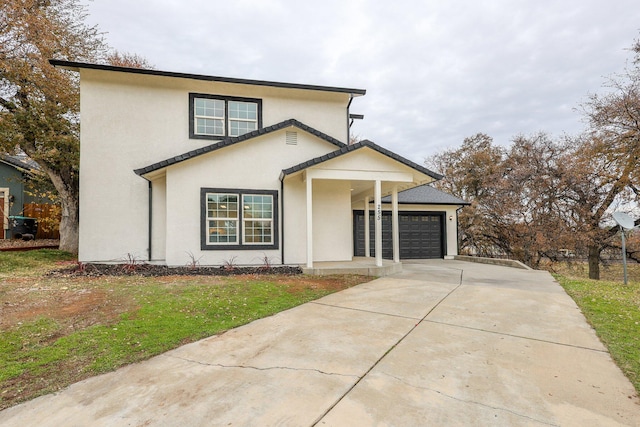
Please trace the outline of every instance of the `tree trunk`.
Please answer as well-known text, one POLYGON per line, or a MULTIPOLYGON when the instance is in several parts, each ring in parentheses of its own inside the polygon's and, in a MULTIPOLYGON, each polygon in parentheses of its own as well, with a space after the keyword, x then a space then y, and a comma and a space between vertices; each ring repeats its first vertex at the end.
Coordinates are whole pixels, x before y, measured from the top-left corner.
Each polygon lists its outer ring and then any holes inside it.
POLYGON ((60 250, 66 251, 74 254, 78 254, 79 231, 78 200, 76 195, 70 195, 67 191, 67 194, 59 193, 62 213, 60 225, 60 250))
POLYGON ((74 254, 78 254, 79 228, 79 197, 77 185, 70 173, 64 174, 59 173, 43 163, 39 164, 47 174, 51 180, 57 191, 60 199, 61 209, 61 220, 59 229, 60 233, 60 250, 66 251, 74 254))
POLYGON ((599 280, 600 276, 599 259, 601 250, 598 246, 594 245, 588 247, 588 258, 589 274, 589 278, 592 279, 599 280))

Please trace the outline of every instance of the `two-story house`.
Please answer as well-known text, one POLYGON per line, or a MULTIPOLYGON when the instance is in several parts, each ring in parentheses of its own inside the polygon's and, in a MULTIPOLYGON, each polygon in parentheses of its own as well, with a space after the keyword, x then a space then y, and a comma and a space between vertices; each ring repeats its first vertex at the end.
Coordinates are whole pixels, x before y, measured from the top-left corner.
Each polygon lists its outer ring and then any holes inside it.
POLYGON ((456 209, 466 202, 422 186, 442 176, 367 140, 349 145, 350 107, 355 98, 365 95, 365 90, 217 77, 51 60, 54 66, 79 72, 81 92, 80 219, 79 261, 88 262, 118 262, 129 254, 139 259, 180 266, 195 258, 203 265, 221 265, 229 260, 240 265, 262 264, 265 256, 275 264, 312 266, 317 261, 350 261, 355 256, 372 255, 379 266, 384 256, 398 262, 402 258, 447 257, 457 254, 456 209))

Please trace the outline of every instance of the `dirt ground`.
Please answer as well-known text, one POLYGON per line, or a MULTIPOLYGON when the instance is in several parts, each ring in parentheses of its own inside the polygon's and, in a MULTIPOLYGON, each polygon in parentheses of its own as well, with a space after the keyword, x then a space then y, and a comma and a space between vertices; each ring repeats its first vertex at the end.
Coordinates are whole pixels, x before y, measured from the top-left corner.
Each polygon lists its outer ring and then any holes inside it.
MULTIPOLYGON (((0 330, 5 330, 42 317, 52 318, 67 326, 70 332, 100 323, 104 324, 116 319, 121 314, 136 307, 137 301, 125 292, 114 292, 114 287, 134 287, 142 281, 150 279, 139 276, 108 276, 90 277, 62 275, 55 275, 48 277, 22 277, 7 279, 0 283, 0 330)), ((362 276, 343 276, 337 277, 325 276, 281 275, 272 275, 271 279, 288 287, 290 292, 301 292, 308 288, 336 291, 370 280, 362 276)), ((188 278, 183 275, 157 276, 156 280, 168 286, 177 286, 195 277, 188 278)), ((220 276, 204 276, 198 275, 198 282, 214 285, 228 279, 220 276)), ((240 281, 255 279, 255 274, 247 275, 240 275, 233 276, 240 281)), ((69 267, 69 263, 60 263, 61 268, 69 267)))
POLYGON ((19 248, 42 247, 51 247, 59 245, 59 240, 49 239, 39 239, 26 241, 18 239, 0 239, 0 250, 5 250, 19 248))

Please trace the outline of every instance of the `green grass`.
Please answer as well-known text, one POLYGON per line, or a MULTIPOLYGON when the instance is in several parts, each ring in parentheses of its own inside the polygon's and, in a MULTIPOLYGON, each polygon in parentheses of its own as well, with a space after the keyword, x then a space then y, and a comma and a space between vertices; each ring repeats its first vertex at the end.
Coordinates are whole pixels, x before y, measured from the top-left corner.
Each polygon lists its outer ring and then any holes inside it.
POLYGON ((35 251, 2 255, 3 262, 0 272, 10 279, 0 280, 0 306, 14 307, 20 304, 29 304, 37 314, 9 324, 0 322, 0 409, 34 397, 54 391, 85 378, 113 370, 121 366, 146 359, 186 343, 210 336, 290 308, 344 288, 369 280, 360 276, 347 276, 337 279, 307 277, 259 276, 212 277, 208 276, 174 277, 126 277, 72 278, 46 277, 41 273, 56 267, 58 262, 71 259, 68 254, 55 251, 35 251), (63 311, 58 305, 58 313, 38 312, 45 301, 65 303, 79 296, 101 296, 82 312, 72 316, 56 316, 63 311))
POLYGON ((73 255, 63 251, 46 249, 27 251, 4 251, 0 252, 0 278, 29 275, 33 275, 34 273, 49 270, 55 267, 55 262, 71 261, 75 259, 73 255))
POLYGON ((558 281, 575 301, 601 340, 609 350, 611 356, 640 393, 640 281, 630 281, 626 287, 621 281, 592 280, 581 277, 571 277, 556 275, 558 281))
POLYGON ((92 374, 106 372, 124 364, 138 361, 174 348, 182 343, 194 341, 298 305, 325 294, 321 292, 290 293, 284 288, 266 278, 243 283, 230 279, 225 279, 226 283, 214 286, 196 282, 174 288, 149 280, 136 286, 134 299, 141 305, 137 309, 123 314, 113 323, 93 326, 56 338, 64 333, 64 325, 48 318, 41 318, 2 333, 0 340, 0 381, 10 380, 28 372, 32 375, 41 376, 59 369, 57 365, 71 357, 88 361, 82 369, 92 374))

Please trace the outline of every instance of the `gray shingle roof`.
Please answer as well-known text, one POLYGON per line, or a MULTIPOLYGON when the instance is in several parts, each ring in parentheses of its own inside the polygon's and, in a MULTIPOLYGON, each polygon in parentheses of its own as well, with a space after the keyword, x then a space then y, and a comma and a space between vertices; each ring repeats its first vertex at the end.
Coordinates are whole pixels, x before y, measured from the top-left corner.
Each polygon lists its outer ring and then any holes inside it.
POLYGON ((443 176, 415 163, 368 140, 364 140, 351 145, 345 146, 335 151, 299 164, 282 171, 281 180, 286 176, 321 163, 331 159, 362 148, 367 147, 372 149, 412 168, 437 180, 442 179, 443 176))
POLYGON ((274 125, 262 128, 242 135, 238 137, 227 137, 213 144, 155 163, 145 167, 133 170, 136 174, 143 175, 163 168, 228 146, 250 139, 289 127, 293 126, 305 131, 339 147, 345 147, 346 145, 340 141, 294 119, 289 119, 274 125))
MULTIPOLYGON (((398 193, 398 203, 403 204, 427 204, 450 205, 470 205, 470 203, 459 198, 434 188, 430 184, 427 184, 402 191, 398 193)), ((382 202, 389 203, 391 202, 391 196, 386 196, 382 198, 382 202)))
POLYGON ((26 163, 22 161, 14 156, 12 156, 5 154, 1 154, 0 157, 0 161, 4 162, 13 166, 17 168, 23 169, 27 171, 31 171, 34 169, 36 169, 35 165, 33 166, 26 163))

